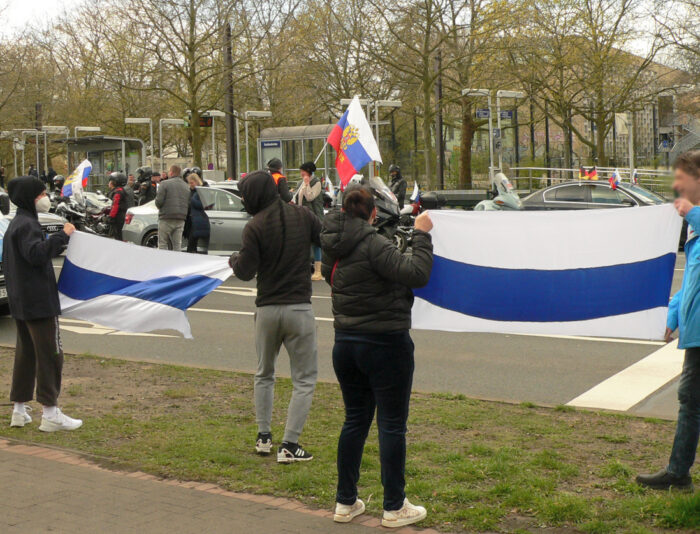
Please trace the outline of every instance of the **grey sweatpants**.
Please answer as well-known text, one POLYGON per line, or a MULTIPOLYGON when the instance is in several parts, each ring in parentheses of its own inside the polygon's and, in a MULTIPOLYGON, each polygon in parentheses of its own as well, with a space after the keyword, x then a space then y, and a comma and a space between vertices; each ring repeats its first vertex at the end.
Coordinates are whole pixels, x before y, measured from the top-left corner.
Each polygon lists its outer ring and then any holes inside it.
POLYGON ((288 410, 284 441, 297 443, 310 409, 317 378, 317 352, 315 320, 311 304, 295 304, 257 307, 255 324, 258 365, 254 383, 256 416, 259 432, 264 433, 270 432, 273 406, 275 377, 275 365, 282 343, 289 354, 293 391, 288 410))
POLYGON ((161 249, 168 250, 168 249, 180 252, 182 249, 182 239, 185 222, 186 221, 174 219, 159 219, 158 228, 158 248, 161 249))

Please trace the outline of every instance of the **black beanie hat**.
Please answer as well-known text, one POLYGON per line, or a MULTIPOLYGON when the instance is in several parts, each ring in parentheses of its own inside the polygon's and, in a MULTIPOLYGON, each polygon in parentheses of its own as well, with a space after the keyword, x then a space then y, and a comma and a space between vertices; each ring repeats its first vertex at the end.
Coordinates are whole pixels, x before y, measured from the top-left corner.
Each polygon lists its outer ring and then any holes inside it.
POLYGON ((314 174, 317 168, 314 162, 310 161, 307 161, 300 166, 300 170, 305 171, 309 174, 314 174))

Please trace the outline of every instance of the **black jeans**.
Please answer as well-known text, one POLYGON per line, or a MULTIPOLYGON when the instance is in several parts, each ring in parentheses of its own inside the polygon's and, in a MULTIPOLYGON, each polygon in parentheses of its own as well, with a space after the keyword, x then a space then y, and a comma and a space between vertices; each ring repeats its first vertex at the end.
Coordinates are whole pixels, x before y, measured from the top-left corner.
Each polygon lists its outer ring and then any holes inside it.
POLYGON ((414 367, 414 345, 407 330, 388 334, 364 334, 336 331, 333 358, 334 369, 340 385, 345 406, 346 417, 339 440, 337 461, 338 479, 336 501, 343 504, 353 504, 357 497, 357 485, 364 446, 376 409, 380 448, 381 478, 384 489, 384 510, 399 510, 403 505, 405 494, 406 427, 414 367))
POLYGON ((210 235, 189 235, 187 243, 187 253, 199 253, 198 248, 198 244, 202 249, 201 254, 208 254, 208 251, 210 239, 210 235))
POLYGON ((694 462, 700 435, 700 347, 686 349, 683 368, 678 391, 678 398, 680 403, 676 431, 671 456, 667 470, 672 474, 679 477, 687 476, 694 462))
POLYGON ((25 321, 16 319, 17 335, 16 349, 10 398, 11 402, 28 402, 32 400, 36 382, 36 400, 44 406, 56 406, 61 387, 62 369, 64 359, 59 332, 58 317, 44 319, 25 321))

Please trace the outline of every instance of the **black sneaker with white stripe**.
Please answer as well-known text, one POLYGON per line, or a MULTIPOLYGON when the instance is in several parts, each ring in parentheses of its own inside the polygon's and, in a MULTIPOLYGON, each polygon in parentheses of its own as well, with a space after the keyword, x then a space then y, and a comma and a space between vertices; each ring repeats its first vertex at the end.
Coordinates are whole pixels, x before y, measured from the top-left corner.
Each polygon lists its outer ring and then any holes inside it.
POLYGON ((277 459, 278 463, 286 463, 303 462, 312 460, 313 456, 302 448, 299 444, 283 442, 278 450, 277 459))
POLYGON ((263 455, 269 455, 272 450, 272 433, 258 433, 255 450, 258 454, 263 455))

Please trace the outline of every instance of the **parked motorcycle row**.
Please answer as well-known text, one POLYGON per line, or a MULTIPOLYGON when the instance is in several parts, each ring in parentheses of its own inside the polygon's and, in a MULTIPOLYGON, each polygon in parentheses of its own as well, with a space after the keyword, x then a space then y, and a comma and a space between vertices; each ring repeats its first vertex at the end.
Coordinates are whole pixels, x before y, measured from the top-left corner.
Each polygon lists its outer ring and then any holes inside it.
POLYGON ((78 230, 97 235, 107 236, 109 233, 109 224, 105 210, 111 205, 111 201, 100 193, 84 192, 66 197, 62 196, 60 190, 56 190, 49 195, 52 203, 52 207, 50 211, 64 218, 75 226, 78 230))

